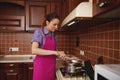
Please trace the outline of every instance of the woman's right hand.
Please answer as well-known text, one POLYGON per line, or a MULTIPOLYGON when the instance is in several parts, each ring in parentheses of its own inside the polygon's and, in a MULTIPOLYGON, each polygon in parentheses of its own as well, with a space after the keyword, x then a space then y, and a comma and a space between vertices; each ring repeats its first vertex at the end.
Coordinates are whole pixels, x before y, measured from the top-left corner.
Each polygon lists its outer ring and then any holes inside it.
POLYGON ((62 59, 65 60, 66 60, 66 55, 64 51, 57 51, 57 56, 62 59))

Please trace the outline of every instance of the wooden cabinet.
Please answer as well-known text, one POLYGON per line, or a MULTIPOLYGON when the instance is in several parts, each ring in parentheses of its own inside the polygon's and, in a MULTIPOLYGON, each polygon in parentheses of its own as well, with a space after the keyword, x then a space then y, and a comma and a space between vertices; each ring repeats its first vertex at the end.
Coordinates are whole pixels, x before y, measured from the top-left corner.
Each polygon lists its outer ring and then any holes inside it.
POLYGON ((62 11, 62 16, 63 20, 75 7, 78 7, 76 6, 82 2, 88 2, 90 0, 61 0, 62 2, 62 7, 61 5, 62 11))
POLYGON ((69 13, 69 5, 68 7, 69 0, 61 0, 62 2, 62 7, 61 5, 62 12, 61 10, 62 21, 69 13))
POLYGON ((26 30, 28 31, 32 31, 36 30, 36 29, 41 27, 43 23, 44 19, 45 21, 45 17, 48 13, 52 12, 55 12, 59 14, 61 18, 61 23, 63 19, 77 6, 80 2, 85 1, 89 1, 87 0, 27 0, 26 3, 26 30))
POLYGON ((0 1, 0 31, 19 31, 23 30, 21 31, 25 30, 25 12, 24 1, 20 0, 22 1, 14 0, 3 0, 5 1, 1 0, 0 1))
POLYGON ((24 16, 14 16, 4 15, 0 15, 0 30, 3 31, 9 30, 14 31, 12 30, 19 31, 24 30, 24 16))
POLYGON ((16 63, 1 63, 0 66, 0 80, 26 80, 25 76, 23 75, 25 75, 23 71, 24 71, 23 64, 18 63, 20 64, 16 63), (1 75, 1 73, 2 73, 2 74, 1 75))
POLYGON ((50 0, 29 0, 32 1, 52 1, 50 0))
POLYGON ((28 72, 28 80, 33 80, 33 63, 28 63, 28 68, 27 66, 28 72))
POLYGON ((76 7, 78 7, 76 6, 82 2, 88 2, 90 0, 69 0, 69 7, 68 5, 69 9, 69 13, 70 12, 76 7))
POLYGON ((0 80, 32 80, 33 79, 32 75, 33 77, 33 63, 0 63, 0 80))
POLYGON ((62 0, 51 0, 51 12, 56 12, 60 17, 62 20, 62 14, 61 16, 62 12, 62 8, 63 10, 62 5, 62 0))
POLYGON ((4 2, 11 3, 23 6, 25 6, 24 0, 0 0, 0 2, 4 2))
POLYGON ((96 16, 97 16, 106 12, 114 8, 115 8, 120 5, 120 0, 93 0, 93 15, 96 16))
POLYGON ((42 26, 43 23, 45 19, 45 17, 49 12, 50 14, 50 2, 48 1, 26 1, 26 29, 27 31, 32 30, 34 30, 42 26))

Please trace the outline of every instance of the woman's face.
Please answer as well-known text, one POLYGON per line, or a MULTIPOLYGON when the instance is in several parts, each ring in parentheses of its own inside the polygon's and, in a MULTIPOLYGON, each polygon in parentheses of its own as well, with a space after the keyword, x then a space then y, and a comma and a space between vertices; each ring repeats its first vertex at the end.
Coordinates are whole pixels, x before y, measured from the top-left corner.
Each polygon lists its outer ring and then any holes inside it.
POLYGON ((56 18, 52 20, 49 22, 50 21, 46 21, 46 26, 49 31, 53 32, 58 29, 59 21, 60 23, 59 19, 56 18))

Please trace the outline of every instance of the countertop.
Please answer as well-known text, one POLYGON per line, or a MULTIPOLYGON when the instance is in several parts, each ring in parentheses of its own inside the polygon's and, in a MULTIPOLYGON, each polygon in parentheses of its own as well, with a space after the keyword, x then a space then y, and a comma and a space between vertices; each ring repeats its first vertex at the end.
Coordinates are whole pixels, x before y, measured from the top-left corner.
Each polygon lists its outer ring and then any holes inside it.
POLYGON ((0 63, 24 63, 22 62, 26 63, 29 62, 33 62, 33 60, 35 56, 36 55, 0 55, 0 63))
MULTIPOLYGON (((35 55, 0 55, 0 63, 22 63, 25 62, 23 63, 29 62, 33 62, 35 55)), ((67 55, 70 59, 75 58, 73 55, 67 55)), ((55 59, 58 61, 59 64, 59 60, 61 63, 62 60, 58 58, 55 59)), ((62 64, 58 65, 60 64, 57 65, 60 66, 62 64)))

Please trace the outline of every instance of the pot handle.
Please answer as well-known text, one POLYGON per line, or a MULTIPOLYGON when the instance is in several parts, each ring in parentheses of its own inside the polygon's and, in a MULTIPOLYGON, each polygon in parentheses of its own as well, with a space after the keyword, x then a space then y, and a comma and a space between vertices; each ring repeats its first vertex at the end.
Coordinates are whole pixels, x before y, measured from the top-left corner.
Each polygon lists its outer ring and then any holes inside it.
POLYGON ((77 67, 74 69, 81 69, 83 67, 77 67))

